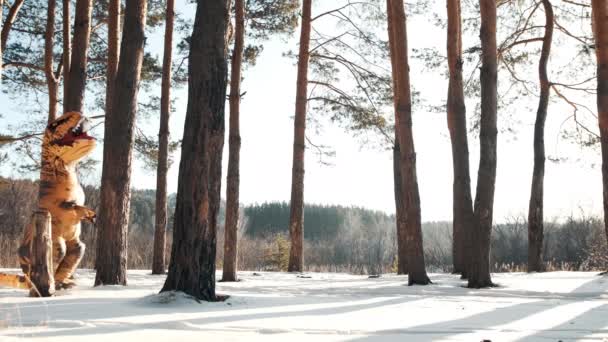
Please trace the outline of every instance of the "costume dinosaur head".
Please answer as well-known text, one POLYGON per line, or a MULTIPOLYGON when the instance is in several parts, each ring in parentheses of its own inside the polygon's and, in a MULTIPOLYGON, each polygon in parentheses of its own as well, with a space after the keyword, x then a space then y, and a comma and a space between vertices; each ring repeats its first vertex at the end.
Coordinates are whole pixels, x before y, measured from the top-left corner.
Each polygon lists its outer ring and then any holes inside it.
POLYGON ((76 112, 68 112, 63 115, 52 122, 46 128, 43 141, 43 158, 59 158, 66 164, 71 164, 79 161, 91 153, 96 144, 95 139, 86 133, 90 127, 90 123, 88 119, 80 113, 76 112))

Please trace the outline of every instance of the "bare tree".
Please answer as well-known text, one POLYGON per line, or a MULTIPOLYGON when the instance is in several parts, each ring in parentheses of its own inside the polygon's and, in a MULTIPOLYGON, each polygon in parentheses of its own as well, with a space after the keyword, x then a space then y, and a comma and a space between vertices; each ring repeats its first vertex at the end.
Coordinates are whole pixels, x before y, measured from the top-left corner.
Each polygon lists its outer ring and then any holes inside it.
POLYGON ((152 265, 152 274, 164 274, 166 266, 165 258, 166 240, 167 214, 167 181, 168 163, 169 131, 170 105, 171 81, 171 71, 173 43, 174 9, 175 5, 174 0, 167 0, 164 45, 163 66, 161 86, 161 110, 159 132, 159 148, 158 153, 155 220, 154 251, 152 265))
POLYGON ((212 193, 218 189, 213 187, 218 183, 215 164, 218 160, 217 155, 221 152, 213 142, 219 126, 223 124, 224 117, 227 76, 226 56, 227 52, 229 1, 223 0, 198 0, 193 32, 190 41, 188 103, 182 143, 182 149, 179 173, 174 226, 174 231, 168 275, 161 292, 168 291, 182 291, 199 299, 210 301, 217 300, 215 289, 216 228, 212 223, 213 207, 219 207, 219 203, 209 203, 220 198, 212 193))
POLYGON ((547 65, 551 49, 554 23, 554 18, 552 5, 549 0, 541 0, 545 11, 545 31, 543 39, 542 48, 539 64, 539 77, 540 91, 539 100, 534 131, 534 163, 531 193, 529 204, 528 221, 528 272, 539 272, 543 270, 542 253, 544 231, 543 222, 544 217, 543 212, 544 190, 545 155, 544 132, 550 94, 550 85, 547 72, 547 65))
POLYGON ((295 108, 292 176, 289 229, 291 241, 290 254, 288 272, 301 272, 303 269, 303 238, 304 218, 303 214, 304 210, 304 172, 306 113, 307 107, 308 69, 310 55, 309 51, 311 24, 311 6, 312 0, 303 0, 302 5, 302 12, 301 27, 296 90, 296 101, 295 108))
POLYGON ((421 218, 419 192, 416 173, 416 157, 413 138, 411 100, 407 46, 406 17, 403 2, 395 0, 388 0, 390 13, 392 20, 391 29, 388 33, 389 39, 394 41, 394 47, 391 52, 395 55, 391 59, 393 71, 396 78, 394 90, 395 114, 395 127, 398 132, 400 152, 401 179, 402 183, 401 189, 404 202, 407 249, 408 283, 411 285, 416 284, 425 285, 430 283, 425 267, 421 226, 421 218))
POLYGON ((496 171, 497 130, 497 62, 496 27, 496 0, 480 0, 481 25, 480 30, 482 56, 481 61, 481 103, 480 134, 480 159, 474 208, 474 224, 472 234, 473 244, 471 262, 467 270, 469 288, 479 288, 493 286, 490 274, 490 243, 492 226, 496 171))
POLYGON ((145 29, 147 6, 147 0, 126 0, 125 17, 119 62, 115 82, 115 90, 111 111, 105 114, 104 151, 101 186, 101 191, 97 240, 96 274, 95 285, 115 284, 120 285, 126 285, 127 281, 126 267, 127 263, 127 232, 129 220, 130 204, 130 182, 134 126, 137 109, 137 96, 139 88, 145 38, 145 29))

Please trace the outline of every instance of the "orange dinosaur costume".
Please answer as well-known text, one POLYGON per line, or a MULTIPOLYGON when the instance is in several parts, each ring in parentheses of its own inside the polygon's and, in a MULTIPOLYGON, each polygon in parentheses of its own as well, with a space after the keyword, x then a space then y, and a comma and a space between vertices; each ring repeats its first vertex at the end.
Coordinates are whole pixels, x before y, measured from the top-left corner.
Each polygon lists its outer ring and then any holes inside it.
MULTIPOLYGON (((96 144, 95 139, 87 134, 89 127, 89 119, 77 112, 68 112, 49 124, 45 130, 42 147, 42 165, 39 189, 39 208, 48 210, 51 214, 52 232, 54 276, 56 289, 67 288, 75 285, 72 275, 81 260, 85 250, 85 245, 80 240, 81 226, 79 222, 83 219, 93 222, 95 218, 95 212, 84 206, 84 192, 77 179, 76 168, 77 163, 92 152, 96 144)), ((24 275, 4 274, 0 272, 0 286, 5 286, 30 289, 31 285, 29 281, 30 267, 30 252, 34 231, 33 219, 31 224, 26 227, 23 240, 18 251, 20 262, 24 275)))

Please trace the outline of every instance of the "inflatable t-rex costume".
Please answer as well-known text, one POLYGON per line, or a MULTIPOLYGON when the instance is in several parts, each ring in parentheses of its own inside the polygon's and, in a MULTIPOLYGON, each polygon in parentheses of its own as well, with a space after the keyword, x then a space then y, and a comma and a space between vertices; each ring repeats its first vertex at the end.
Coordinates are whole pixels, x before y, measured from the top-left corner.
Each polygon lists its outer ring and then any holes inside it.
MULTIPOLYGON (((95 218, 95 212, 84 206, 84 192, 78 181, 76 171, 76 164, 92 152, 96 144, 95 139, 87 134, 89 127, 89 120, 78 112, 68 112, 49 124, 45 130, 42 147, 42 165, 39 189, 39 208, 47 210, 51 213, 53 253, 53 264, 56 269, 54 276, 56 289, 67 288, 75 285, 72 275, 79 263, 85 251, 85 245, 80 240, 81 227, 79 222, 83 219, 93 222, 95 218)), ((27 289, 33 285, 28 281, 31 267, 30 253, 34 232, 34 225, 33 220, 25 229, 23 241, 18 251, 20 262, 24 275, 4 274, 0 272, 0 286, 7 286, 27 289)))

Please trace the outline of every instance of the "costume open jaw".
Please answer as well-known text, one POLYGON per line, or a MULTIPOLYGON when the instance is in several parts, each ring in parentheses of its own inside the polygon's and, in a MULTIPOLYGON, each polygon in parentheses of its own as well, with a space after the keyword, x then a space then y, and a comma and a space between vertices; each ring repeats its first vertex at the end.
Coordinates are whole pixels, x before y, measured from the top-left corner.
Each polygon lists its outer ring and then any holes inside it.
POLYGON ((78 140, 95 140, 95 138, 88 135, 88 131, 90 128, 90 124, 88 119, 84 117, 81 117, 77 124, 73 128, 68 130, 61 138, 55 139, 52 143, 59 146, 70 146, 74 144, 78 140))

